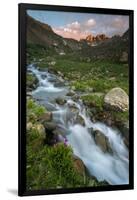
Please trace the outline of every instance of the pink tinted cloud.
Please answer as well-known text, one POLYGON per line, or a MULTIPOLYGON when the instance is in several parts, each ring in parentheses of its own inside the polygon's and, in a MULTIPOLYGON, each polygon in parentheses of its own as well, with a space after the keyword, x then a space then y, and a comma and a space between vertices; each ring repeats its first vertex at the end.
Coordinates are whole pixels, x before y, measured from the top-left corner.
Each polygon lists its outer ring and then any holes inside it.
POLYGON ((65 38, 72 38, 78 40, 82 39, 80 38, 84 38, 89 34, 91 33, 87 31, 83 32, 79 30, 75 30, 66 28, 55 28, 53 29, 55 33, 60 35, 65 38))
POLYGON ((94 26, 95 26, 96 23, 94 19, 90 19, 80 24, 78 21, 72 22, 71 24, 67 24, 65 27, 53 28, 54 32, 66 38, 72 38, 77 40, 81 40, 79 39, 84 38, 91 33, 90 29, 94 26))

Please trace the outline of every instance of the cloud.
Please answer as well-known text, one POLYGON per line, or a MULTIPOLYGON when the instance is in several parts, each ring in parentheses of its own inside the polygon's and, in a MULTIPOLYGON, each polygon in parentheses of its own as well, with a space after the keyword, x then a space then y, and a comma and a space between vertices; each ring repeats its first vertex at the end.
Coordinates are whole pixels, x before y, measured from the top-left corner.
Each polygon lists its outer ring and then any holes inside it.
POLYGON ((75 21, 69 24, 66 24, 66 26, 57 28, 53 28, 54 31, 58 34, 64 37, 68 38, 72 38, 78 40, 82 39, 80 38, 84 38, 88 35, 91 34, 91 29, 94 25, 95 26, 96 23, 94 19, 89 19, 85 21, 82 23, 77 22, 79 21, 75 21))
POLYGON ((71 29, 75 29, 78 30, 81 28, 81 24, 79 22, 75 21, 75 22, 70 23, 72 24, 67 24, 67 27, 71 29))
POLYGON ((96 20, 92 18, 89 18, 85 21, 80 22, 78 21, 73 21, 72 23, 66 24, 66 25, 62 27, 58 27, 54 28, 54 31, 58 34, 64 37, 68 38, 72 38, 78 40, 82 39, 80 38, 85 38, 90 34, 94 34, 94 35, 103 33, 110 37, 114 35, 121 35, 128 29, 129 25, 129 21, 128 16, 115 16, 109 15, 111 16, 106 15, 104 16, 102 15, 100 19, 100 15, 96 20))
POLYGON ((80 38, 85 38, 86 36, 90 34, 90 32, 86 31, 77 30, 73 29, 72 31, 72 29, 64 28, 54 28, 54 30, 53 28, 54 32, 66 38, 72 38, 78 40, 82 39, 80 38))
POLYGON ((124 26, 125 22, 123 21, 125 20, 120 17, 116 17, 112 23, 112 27, 116 28, 120 28, 124 26))
POLYGON ((105 22, 101 24, 100 27, 103 31, 104 29, 104 32, 110 36, 116 35, 119 34, 117 35, 122 35, 129 27, 129 21, 128 16, 117 16, 112 19, 111 17, 109 20, 103 21, 105 22))
POLYGON ((92 19, 87 20, 84 25, 91 28, 92 27, 96 25, 96 24, 95 20, 91 18, 92 19))

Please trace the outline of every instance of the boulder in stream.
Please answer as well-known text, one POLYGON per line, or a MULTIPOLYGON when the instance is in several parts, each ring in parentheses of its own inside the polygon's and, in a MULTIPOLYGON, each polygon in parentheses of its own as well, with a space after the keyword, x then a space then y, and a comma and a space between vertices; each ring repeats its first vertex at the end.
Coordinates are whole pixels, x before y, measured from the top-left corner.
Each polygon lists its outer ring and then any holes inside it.
POLYGON ((41 121, 42 122, 47 121, 51 121, 52 119, 52 112, 47 112, 43 114, 39 117, 40 122, 41 121))
POLYGON ((46 130, 53 131, 55 130, 57 126, 56 123, 52 122, 46 122, 46 120, 43 124, 46 130))
POLYGON ((80 115, 79 114, 76 116, 75 123, 79 124, 83 126, 85 126, 85 122, 84 118, 80 115))
POLYGON ((74 155, 73 156, 73 161, 75 170, 76 169, 79 174, 85 177, 86 171, 85 165, 84 164, 82 160, 78 157, 74 155))
POLYGON ((57 98, 56 101, 56 103, 60 105, 64 105, 66 102, 66 100, 61 98, 57 98))
POLYGON ((33 74, 31 73, 27 73, 27 91, 31 91, 35 89, 36 89, 37 85, 38 85, 38 81, 37 77, 33 74))
POLYGON ((105 154, 107 152, 112 153, 112 150, 108 139, 101 131, 97 130, 96 129, 93 133, 94 138, 96 143, 101 149, 105 154))
POLYGON ((129 98, 125 91, 123 89, 116 87, 118 88, 114 88, 109 91, 105 96, 104 98, 104 102, 106 109, 108 109, 116 111, 127 111, 129 107, 129 98))
POLYGON ((71 90, 65 95, 70 96, 74 96, 76 93, 72 90, 71 90))

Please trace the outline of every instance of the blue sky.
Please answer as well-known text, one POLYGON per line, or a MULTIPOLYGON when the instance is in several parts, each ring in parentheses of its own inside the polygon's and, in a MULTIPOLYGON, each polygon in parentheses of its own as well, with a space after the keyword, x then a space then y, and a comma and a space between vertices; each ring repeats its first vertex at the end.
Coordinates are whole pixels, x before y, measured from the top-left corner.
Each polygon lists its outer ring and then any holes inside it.
POLYGON ((34 18, 44 23, 49 24, 56 33, 63 36, 64 37, 77 39, 84 38, 88 35, 91 34, 95 35, 104 33, 108 36, 112 36, 116 34, 120 34, 121 35, 128 29, 129 25, 129 17, 127 16, 113 15, 95 14, 81 13, 65 12, 49 11, 29 10, 28 9, 28 14, 34 18))

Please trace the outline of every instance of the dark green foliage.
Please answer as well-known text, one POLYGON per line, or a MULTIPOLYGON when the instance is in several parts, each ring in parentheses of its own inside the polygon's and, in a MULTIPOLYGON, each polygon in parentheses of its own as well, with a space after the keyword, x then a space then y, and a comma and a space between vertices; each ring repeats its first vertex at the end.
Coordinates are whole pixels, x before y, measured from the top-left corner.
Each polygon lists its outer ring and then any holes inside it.
POLYGON ((41 148, 38 152, 34 152, 30 151, 32 150, 31 146, 28 146, 27 151, 27 166, 30 166, 27 171, 27 185, 28 189, 44 189, 48 188, 67 187, 72 187, 79 186, 84 183, 83 182, 83 178, 78 175, 73 166, 72 157, 72 150, 68 147, 64 146, 64 144, 60 144, 53 147, 43 146, 45 147, 41 148))
POLYGON ((111 115, 114 117, 115 121, 116 121, 122 124, 123 123, 128 121, 129 117, 129 112, 128 111, 122 112, 110 111, 111 115))
POLYGON ((91 186, 98 186, 105 185, 105 183, 101 182, 100 184, 99 182, 92 178, 86 177, 79 175, 75 168, 74 167, 72 156, 72 149, 69 147, 67 147, 63 144, 58 144, 53 147, 45 146, 40 148, 39 151, 32 151, 32 148, 29 144, 27 147, 27 188, 28 190, 39 189, 60 188, 68 188, 91 186))
POLYGON ((82 98, 84 102, 85 102, 92 107, 97 107, 95 108, 99 111, 102 111, 103 110, 104 100, 104 96, 90 95, 86 95, 88 96, 83 96, 82 98))

